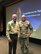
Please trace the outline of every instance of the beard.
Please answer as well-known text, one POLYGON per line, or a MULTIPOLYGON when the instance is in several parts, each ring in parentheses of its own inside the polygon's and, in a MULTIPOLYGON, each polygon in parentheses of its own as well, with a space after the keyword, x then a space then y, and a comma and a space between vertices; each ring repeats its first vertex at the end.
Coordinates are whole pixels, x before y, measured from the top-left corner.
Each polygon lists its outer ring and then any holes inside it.
POLYGON ((24 22, 27 20, 22 20, 24 22))
POLYGON ((16 21, 13 22, 16 23, 16 21))
POLYGON ((12 19, 14 23, 16 23, 16 19, 12 19))
POLYGON ((16 23, 16 19, 14 19, 14 23, 16 23))

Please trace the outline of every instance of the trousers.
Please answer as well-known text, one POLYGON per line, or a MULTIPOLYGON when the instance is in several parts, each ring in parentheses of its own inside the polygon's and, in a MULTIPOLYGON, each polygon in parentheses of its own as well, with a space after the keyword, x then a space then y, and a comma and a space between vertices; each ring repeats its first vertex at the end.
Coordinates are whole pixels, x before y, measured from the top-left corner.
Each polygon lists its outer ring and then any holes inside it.
POLYGON ((9 54, 12 54, 13 51, 13 54, 16 54, 17 43, 18 35, 17 33, 14 34, 10 34, 10 37, 12 41, 10 42, 9 43, 9 54))
POLYGON ((28 48, 29 42, 29 38, 20 38, 20 42, 22 54, 29 54, 29 49, 28 48))

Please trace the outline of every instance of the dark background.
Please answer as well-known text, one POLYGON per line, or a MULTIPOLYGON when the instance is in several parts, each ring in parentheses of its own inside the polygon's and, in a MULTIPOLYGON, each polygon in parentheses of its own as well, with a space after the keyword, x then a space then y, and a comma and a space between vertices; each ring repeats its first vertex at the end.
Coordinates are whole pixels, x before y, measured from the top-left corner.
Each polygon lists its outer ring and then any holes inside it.
POLYGON ((6 7, 13 4, 14 3, 15 3, 21 0, 0 0, 0 36, 4 35, 5 37, 6 35, 6 7))

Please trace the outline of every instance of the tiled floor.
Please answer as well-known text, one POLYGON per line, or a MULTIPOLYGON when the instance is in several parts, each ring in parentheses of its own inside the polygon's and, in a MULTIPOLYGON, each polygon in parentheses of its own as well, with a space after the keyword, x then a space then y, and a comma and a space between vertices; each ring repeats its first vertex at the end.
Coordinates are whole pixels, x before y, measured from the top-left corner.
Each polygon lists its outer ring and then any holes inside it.
MULTIPOLYGON (((9 48, 8 44, 8 40, 6 38, 2 37, 0 37, 0 54, 8 54, 8 48, 9 48)), ((31 54, 41 54, 41 46, 33 43, 30 43, 30 47, 29 50, 31 54)), ((17 53, 15 54, 21 54, 21 51, 19 42, 18 41, 17 48, 17 53)))

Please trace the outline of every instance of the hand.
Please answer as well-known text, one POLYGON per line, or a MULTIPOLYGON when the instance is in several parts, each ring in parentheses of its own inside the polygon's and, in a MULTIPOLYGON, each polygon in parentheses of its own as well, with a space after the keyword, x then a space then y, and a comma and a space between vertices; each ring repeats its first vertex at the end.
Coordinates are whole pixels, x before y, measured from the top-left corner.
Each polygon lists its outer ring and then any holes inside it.
POLYGON ((18 40, 20 37, 20 32, 18 32, 18 40))
POLYGON ((30 38, 31 33, 29 32, 26 34, 28 38, 29 36, 30 38))
POLYGON ((18 41, 20 44, 20 36, 18 36, 18 41))
POLYGON ((9 41, 11 42, 13 40, 10 39, 9 41))
POLYGON ((30 37, 31 33, 28 33, 27 36, 30 37))
POLYGON ((11 42, 12 41, 9 37, 8 40, 9 41, 11 42))

